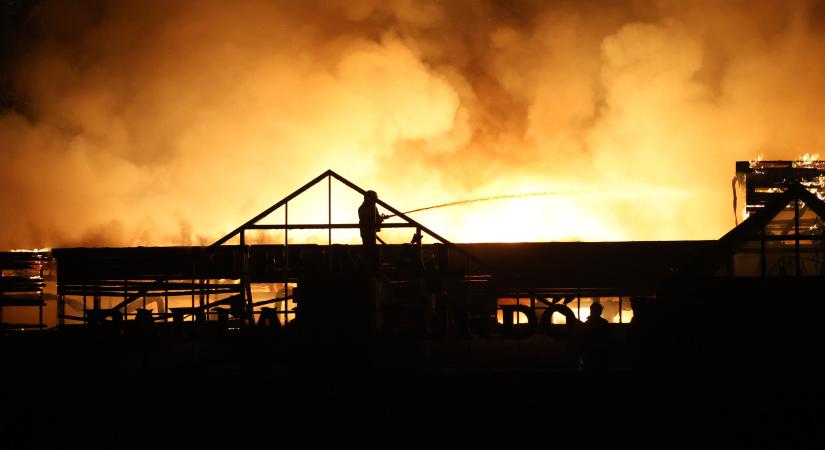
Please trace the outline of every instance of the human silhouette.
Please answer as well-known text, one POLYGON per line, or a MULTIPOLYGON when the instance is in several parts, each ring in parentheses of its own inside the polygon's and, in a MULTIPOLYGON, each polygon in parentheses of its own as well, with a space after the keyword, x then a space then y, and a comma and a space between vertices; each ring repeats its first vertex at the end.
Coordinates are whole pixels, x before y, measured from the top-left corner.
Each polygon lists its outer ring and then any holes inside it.
POLYGON ((583 329, 582 364, 584 371, 592 373, 606 371, 608 363, 608 348, 609 344, 608 327, 608 321, 601 316, 603 309, 602 305, 598 303, 593 303, 590 307, 590 314, 584 324, 583 329))
POLYGON ((365 192, 363 201, 358 210, 360 234, 362 240, 365 258, 367 266, 370 270, 377 270, 378 264, 378 255, 376 243, 376 234, 380 229, 380 224, 383 219, 376 208, 377 192, 370 190, 365 192))
POLYGON ((132 331, 135 336, 141 339, 150 339, 157 336, 157 331, 154 322, 151 309, 140 308, 136 310, 136 313, 132 322, 132 331))
POLYGON ((376 245, 376 234, 380 229, 380 224, 383 220, 376 207, 377 195, 375 191, 370 190, 365 192, 363 201, 358 210, 360 233, 364 245, 376 245))

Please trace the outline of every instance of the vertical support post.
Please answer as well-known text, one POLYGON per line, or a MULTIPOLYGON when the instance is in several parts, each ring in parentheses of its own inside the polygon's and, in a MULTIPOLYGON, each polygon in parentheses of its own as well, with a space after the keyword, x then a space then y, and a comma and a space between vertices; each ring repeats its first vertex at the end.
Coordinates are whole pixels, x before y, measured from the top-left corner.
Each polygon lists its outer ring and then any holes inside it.
POLYGON ((206 311, 203 306, 204 300, 203 302, 204 296, 206 299, 206 303, 208 306, 209 302, 209 278, 207 278, 206 281, 206 292, 201 291, 201 294, 199 298, 198 297, 199 304, 201 311, 204 311, 204 318, 206 315, 206 311))
MULTIPOLYGON (((125 303, 128 298, 128 280, 124 280, 124 287, 123 291, 124 299, 125 303)), ((126 321, 128 320, 128 304, 125 304, 124 307, 123 320, 126 321)))
POLYGON ((332 229, 331 222, 331 200, 332 202, 331 194, 331 180, 332 178, 330 174, 328 177, 328 246, 327 251, 328 267, 330 271, 332 271, 333 261, 331 242, 332 229))
MULTIPOLYGON (((45 290, 45 282, 44 285, 40 290, 40 295, 39 318, 39 330, 42 331, 43 329, 43 307, 45 303, 44 288, 45 290)), ((40 279, 45 281, 43 274, 43 264, 41 263, 39 267, 39 273, 40 279)), ((59 309, 59 304, 58 307, 58 314, 60 314, 59 309)))
POLYGON ((332 225, 331 216, 331 204, 332 200, 331 183, 332 178, 330 174, 328 177, 328 226, 329 224, 328 233, 328 246, 331 245, 331 238, 332 230, 331 223, 332 225))
POLYGON ((794 202, 794 208, 795 242, 795 274, 798 278, 801 272, 800 267, 800 250, 799 221, 799 206, 800 200, 797 198, 794 202))
MULTIPOLYGON (((284 296, 286 296, 288 291, 289 269, 289 262, 288 239, 288 228, 283 229, 285 233, 284 252, 284 296)), ((284 222, 285 226, 288 225, 288 202, 284 204, 284 222)), ((289 304, 288 300, 283 303, 284 310, 287 311, 289 304)), ((284 314, 284 325, 286 325, 288 316, 287 314, 284 314)))
POLYGON ((211 279, 207 278, 205 284, 205 289, 199 299, 199 305, 198 305, 202 310, 206 302, 207 305, 208 303, 210 284, 210 280, 211 279))
MULTIPOLYGON (((65 295, 58 295, 58 323, 60 326, 64 325, 65 305, 65 295)), ((0 321, 2 321, 2 317, 0 314, 0 321)), ((0 312, 3 310, 0 308, 0 312)))
POLYGON ((580 288, 577 288, 576 297, 578 298, 576 299, 577 305, 577 317, 580 322, 581 320, 581 297, 580 288))
POLYGON ((623 302, 623 296, 619 296, 619 323, 622 324, 623 322, 622 314, 623 302))
MULTIPOLYGON (((196 274, 198 273, 197 269, 198 255, 193 255, 192 260, 192 275, 191 296, 190 307, 194 307, 195 301, 195 291, 197 286, 202 283, 202 278, 197 285, 196 282, 196 274)), ((201 255, 200 261, 205 261, 209 258, 205 258, 201 255)), ((202 290, 199 286, 198 291, 202 290)), ((173 324, 175 321, 173 317, 173 324)))
POLYGON ((534 289, 531 287, 529 290, 530 303, 530 307, 533 315, 536 315, 535 304, 535 298, 534 289))
POLYGON ((421 231, 420 227, 416 227, 415 236, 414 234, 413 240, 417 248, 417 256, 420 261, 424 262, 424 253, 422 243, 422 238, 421 231))
POLYGON ((240 241, 242 260, 242 286, 247 303, 249 326, 254 325, 254 310, 249 275, 249 268, 248 253, 245 238, 245 233, 246 229, 242 229, 240 233, 240 241))
POLYGON ((165 278, 164 289, 164 322, 168 322, 168 282, 169 282, 168 278, 169 277, 165 278))

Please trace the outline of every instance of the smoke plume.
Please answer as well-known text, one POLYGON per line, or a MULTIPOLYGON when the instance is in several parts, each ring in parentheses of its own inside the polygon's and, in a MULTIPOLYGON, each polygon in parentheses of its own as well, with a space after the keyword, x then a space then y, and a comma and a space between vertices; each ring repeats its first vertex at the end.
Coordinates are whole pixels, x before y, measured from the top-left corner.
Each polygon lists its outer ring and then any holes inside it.
MULTIPOLYGON (((417 216, 422 222, 455 241, 715 239, 733 226, 730 186, 735 162, 762 154, 768 159, 793 159, 804 153, 825 153, 825 133, 818 114, 825 96, 825 2, 688 1, 444 1, 380 0, 329 1, 103 0, 99 1, 4 1, 0 88, 0 248, 88 245, 206 245, 330 167, 404 211, 466 198, 549 191, 597 191, 607 195, 531 198, 433 210, 417 216)), ((356 204, 348 204, 335 214, 354 216, 356 204)), ((326 203, 317 206, 317 219, 326 219, 326 203)))

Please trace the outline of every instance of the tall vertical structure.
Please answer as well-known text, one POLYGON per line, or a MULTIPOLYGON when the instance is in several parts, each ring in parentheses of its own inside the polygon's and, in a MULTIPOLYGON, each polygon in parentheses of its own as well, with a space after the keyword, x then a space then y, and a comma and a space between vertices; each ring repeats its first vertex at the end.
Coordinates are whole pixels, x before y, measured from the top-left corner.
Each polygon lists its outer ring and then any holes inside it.
POLYGON ((748 219, 726 235, 722 240, 729 238, 745 243, 735 251, 728 267, 733 276, 759 276, 763 277, 786 276, 825 276, 825 203, 825 161, 806 157, 797 161, 741 161, 736 163, 736 177, 734 181, 734 203, 738 220, 748 219))
MULTIPOLYGON (((735 207, 738 221, 742 221, 762 208, 797 181, 810 192, 819 198, 825 200, 825 161, 805 156, 803 159, 795 161, 736 161, 735 207)), ((796 226, 793 215, 789 214, 785 220, 775 220, 769 226, 774 229, 766 230, 769 234, 785 234, 796 226)), ((799 226, 805 228, 817 226, 812 217, 801 213, 799 226)), ((787 207, 792 209, 792 204, 787 207)))
POLYGON ((0 252, 0 335, 8 330, 44 329, 43 315, 45 278, 44 271, 51 258, 47 251, 27 250, 23 251, 0 252), (14 323, 9 323, 7 317, 4 322, 3 309, 8 307, 14 308, 27 307, 37 308, 38 324, 14 323))

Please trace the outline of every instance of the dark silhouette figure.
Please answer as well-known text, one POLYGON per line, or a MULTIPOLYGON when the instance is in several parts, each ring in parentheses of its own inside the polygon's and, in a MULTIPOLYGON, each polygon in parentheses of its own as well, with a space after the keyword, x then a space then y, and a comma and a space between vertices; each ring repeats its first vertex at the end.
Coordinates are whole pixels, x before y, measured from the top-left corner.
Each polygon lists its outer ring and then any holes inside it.
POLYGON ((149 326, 154 323, 152 315, 152 309, 136 309, 136 313, 134 318, 134 322, 142 325, 149 326))
POLYGON ((585 322, 583 328, 582 363, 584 371, 591 373, 603 372, 607 370, 608 362, 608 348, 609 344, 608 325, 608 321, 601 316, 603 309, 602 304, 595 303, 590 306, 590 315, 585 322))
POLYGON ((369 190, 364 195, 364 200, 358 209, 360 232, 362 241, 365 246, 370 245, 376 245, 376 234, 380 229, 380 224, 383 220, 376 207, 377 195, 375 191, 369 190))
POLYGON ((145 309, 141 308, 136 310, 135 316, 131 324, 132 335, 140 339, 151 339, 157 337, 157 330, 153 318, 151 309, 145 309))
POLYGON ((277 315, 277 311, 273 308, 269 307, 262 307, 261 310, 261 314, 257 324, 258 328, 267 328, 274 332, 281 330, 282 326, 279 319, 277 315))
POLYGON ((377 194, 375 191, 369 190, 364 195, 364 200, 358 210, 360 232, 363 245, 365 259, 367 267, 372 271, 378 270, 378 253, 376 243, 376 234, 380 229, 380 224, 383 219, 376 208, 377 194))

